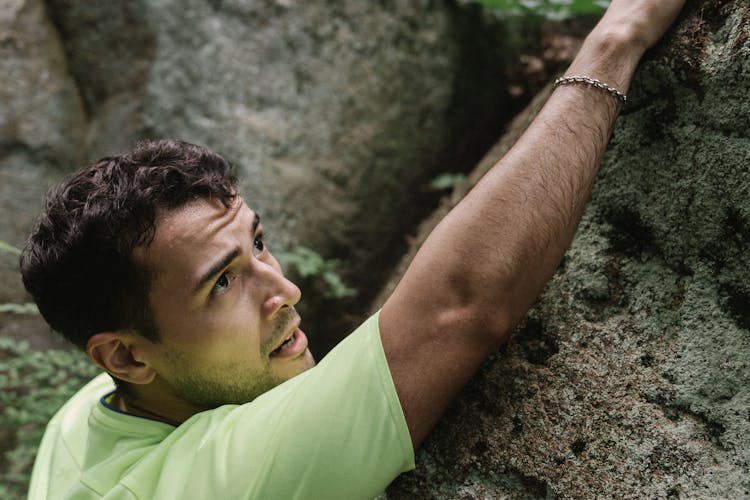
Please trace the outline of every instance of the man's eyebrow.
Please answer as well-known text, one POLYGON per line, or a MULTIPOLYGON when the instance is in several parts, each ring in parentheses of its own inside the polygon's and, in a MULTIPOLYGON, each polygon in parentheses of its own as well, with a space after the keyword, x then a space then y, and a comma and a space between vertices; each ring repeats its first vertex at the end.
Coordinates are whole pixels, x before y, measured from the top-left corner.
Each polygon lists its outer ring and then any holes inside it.
POLYGON ((242 252, 241 248, 237 247, 228 253, 221 259, 212 265, 198 280, 191 293, 194 294, 201 290, 205 285, 213 279, 216 274, 217 274, 230 264, 233 260, 239 256, 242 252))
POLYGON ((255 214, 253 223, 252 228, 252 233, 255 234, 260 223, 260 217, 257 212, 255 214))
MULTIPOLYGON (((207 283, 213 279, 215 275, 230 264, 236 258, 243 252, 239 247, 236 247, 213 265, 197 280, 196 284, 193 288, 192 294, 199 292, 207 283)), ((252 228, 252 233, 255 234, 260 223, 260 216, 255 212, 252 228)))

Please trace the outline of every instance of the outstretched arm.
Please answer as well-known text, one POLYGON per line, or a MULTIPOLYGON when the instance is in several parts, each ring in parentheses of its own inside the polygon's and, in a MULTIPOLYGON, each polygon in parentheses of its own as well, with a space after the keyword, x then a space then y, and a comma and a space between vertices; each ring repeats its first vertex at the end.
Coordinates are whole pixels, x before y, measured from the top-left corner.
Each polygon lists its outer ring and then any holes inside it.
MULTIPOLYGON (((430 235, 379 315, 380 328, 384 349, 415 447, 419 445, 449 403, 491 353, 495 351, 532 304, 554 272, 574 234, 611 133, 620 106, 616 97, 602 90, 582 85, 558 86, 527 132, 430 235)), ((633 73, 644 51, 658 40, 679 12, 685 0, 615 0, 585 42, 565 75, 585 75, 604 82, 626 93, 633 73)))

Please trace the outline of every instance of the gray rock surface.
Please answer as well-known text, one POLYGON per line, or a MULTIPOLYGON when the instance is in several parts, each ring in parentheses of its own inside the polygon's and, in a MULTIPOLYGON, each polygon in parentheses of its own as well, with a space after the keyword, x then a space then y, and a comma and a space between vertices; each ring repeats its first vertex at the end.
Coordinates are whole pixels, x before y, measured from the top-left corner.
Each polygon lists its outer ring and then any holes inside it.
MULTIPOLYGON (((0 238, 21 245, 45 188, 83 162, 128 149, 140 138, 174 137, 202 144, 222 153, 240 168, 249 204, 261 212, 277 252, 303 243, 328 258, 337 257, 347 262, 340 272, 367 297, 378 285, 384 270, 403 251, 403 235, 422 214, 426 196, 420 187, 439 172, 458 169, 474 161, 471 156, 500 129, 508 96, 502 89, 502 70, 521 44, 518 37, 507 37, 501 25, 490 27, 476 9, 441 0, 376 2, 267 0, 252 2, 224 0, 137 1, 1 0, 4 43, 0 71, 3 104, 0 174, 3 210, 0 238)), ((318 310, 314 323, 327 327, 325 315, 318 310)), ((16 286, 6 299, 19 300, 16 286)))
MULTIPOLYGON (((531 35, 524 41, 471 8, 446 0, 373 2, 350 0, 169 1, 145 0, 0 0, 0 240, 22 247, 48 187, 85 162, 130 148, 139 138, 174 137, 200 143, 225 154, 245 176, 248 202, 262 213, 274 252, 301 244, 348 263, 341 273, 361 286, 359 301, 375 290, 381 274, 403 251, 403 235, 425 211, 423 185, 439 172, 467 169, 497 134, 509 113, 502 71, 524 43, 535 43, 531 35)), ((38 378, 23 373, 18 387, 45 402, 15 409, 22 416, 0 427, 0 489, 10 498, 22 498, 34 451, 29 436, 37 434, 55 409, 38 386, 38 378)), ((46 354, 25 360, 34 374, 36 362, 48 369, 60 361, 59 352, 49 348, 69 347, 50 333, 39 316, 0 313, 0 338, 23 340, 46 354)), ((359 318, 343 316, 324 300, 313 301, 303 324, 318 354, 333 341, 322 334, 359 318)), ((17 271, 18 256, 0 250, 0 304, 28 302, 17 271)), ((3 350, 0 357, 8 361, 15 351, 3 350)), ((1 391, 11 394, 6 379, 1 391)))
POLYGON ((647 56, 630 90, 631 102, 621 115, 591 200, 572 246, 554 279, 509 344, 493 357, 455 403, 417 456, 417 470, 396 480, 387 498, 750 498, 750 152, 750 8, 745 1, 692 2, 667 42, 647 56))
MULTIPOLYGON (((750 9, 744 0, 695 0, 668 43, 652 53, 639 72, 579 232, 562 268, 512 341, 488 363, 443 420, 418 457, 418 469, 391 486, 389 498, 620 497, 750 498, 750 310, 750 252, 750 101, 750 9)), ((491 31, 480 17, 447 1, 186 1, 0 0, 0 239, 21 246, 47 187, 84 161, 130 147, 138 138, 170 136, 201 143, 226 154, 244 173, 249 201, 263 212, 277 249, 302 243, 352 263, 344 272, 373 287, 381 270, 401 248, 401 235, 420 214, 419 186, 437 172, 457 169, 479 143, 468 140, 502 117, 501 75, 504 63, 520 46, 497 43, 507 31, 491 31)), ((0 254, 0 302, 25 300, 11 254, 0 254)), ((0 315, 0 335, 20 338, 46 330, 37 319, 0 315)))
MULTIPOLYGON (((75 83, 70 76, 60 40, 54 27, 47 17, 41 0, 1 0, 0 5, 0 110, 0 239, 16 246, 21 246, 39 208, 41 199, 51 179, 59 178, 65 166, 82 158, 84 139, 85 116, 75 83)), ((23 289, 17 274, 17 258, 0 252, 0 303, 21 298, 23 289)))

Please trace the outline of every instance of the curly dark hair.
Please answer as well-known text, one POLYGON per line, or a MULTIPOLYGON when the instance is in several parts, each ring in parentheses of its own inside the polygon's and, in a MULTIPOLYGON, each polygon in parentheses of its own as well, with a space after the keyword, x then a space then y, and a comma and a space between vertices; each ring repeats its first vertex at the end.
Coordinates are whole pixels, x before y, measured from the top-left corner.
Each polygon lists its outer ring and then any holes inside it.
POLYGON ((132 152, 104 158, 74 173, 70 178, 48 191, 40 217, 24 248, 20 263, 24 285, 34 299, 43 317, 52 328, 84 350, 90 337, 99 332, 131 329, 152 340, 159 339, 147 298, 153 274, 133 259, 133 249, 151 244, 155 233, 156 217, 162 211, 176 209, 199 197, 216 198, 229 208, 237 195, 237 179, 230 164, 222 157, 200 146, 174 140, 143 141, 132 152))

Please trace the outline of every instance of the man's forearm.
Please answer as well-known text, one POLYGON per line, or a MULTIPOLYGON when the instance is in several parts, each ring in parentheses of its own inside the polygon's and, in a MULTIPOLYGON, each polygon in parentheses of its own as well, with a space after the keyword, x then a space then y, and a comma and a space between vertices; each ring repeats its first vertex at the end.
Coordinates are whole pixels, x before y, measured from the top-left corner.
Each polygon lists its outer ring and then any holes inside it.
MULTIPOLYGON (((557 87, 532 124, 515 145, 431 234, 412 265, 411 274, 425 273, 416 280, 425 287, 424 297, 435 296, 436 290, 447 290, 442 310, 466 308, 486 332, 493 325, 501 334, 517 322, 529 307, 553 272, 570 242, 590 191, 614 124, 620 104, 615 96, 596 88, 582 85, 557 87)), ((615 39, 619 35, 600 31, 591 32, 578 56, 566 73, 594 77, 625 92, 642 51, 630 41, 615 39)))
MULTIPOLYGON (((530 127, 502 160, 495 166, 466 198, 446 223, 455 226, 442 229, 455 234, 455 227, 461 227, 462 236, 475 248, 486 248, 484 256, 476 255, 474 260, 463 259, 459 273, 469 282, 482 283, 475 293, 488 295, 478 301, 495 305, 490 313, 505 312, 498 327, 505 328, 516 323, 530 306, 553 273, 570 243, 588 198, 621 104, 614 95, 588 85, 570 85, 557 88, 530 127)), ((580 54, 565 74, 592 76, 626 93, 641 51, 622 51, 616 43, 597 33, 592 33, 580 54)))
MULTIPOLYGON (((415 443, 419 443, 450 400, 526 312, 553 273, 574 234, 609 139, 620 104, 616 96, 599 88, 579 84, 559 86, 519 141, 436 228, 420 250, 402 280, 381 311, 380 322, 384 348, 415 443)), ((616 0, 588 38, 566 74, 592 77, 626 93, 630 80, 644 51, 658 39, 680 9, 683 0, 616 0)))
MULTIPOLYGON (((554 271, 572 238, 580 218, 614 125, 619 106, 618 98, 607 92, 585 84, 557 87, 539 115, 519 141, 466 199, 465 204, 452 214, 458 225, 467 228, 466 234, 475 244, 488 246, 496 250, 487 252, 487 258, 479 258, 477 266, 471 264, 463 266, 461 272, 469 281, 480 283, 489 296, 479 299, 498 306, 505 313, 498 324, 501 330, 515 324, 530 306, 554 271), (482 218, 497 221, 498 234, 489 234, 482 218)), ((586 40, 566 74, 595 78, 624 93, 628 90, 632 76, 645 50, 656 42, 681 8, 680 1, 640 2, 615 2, 586 40)))

